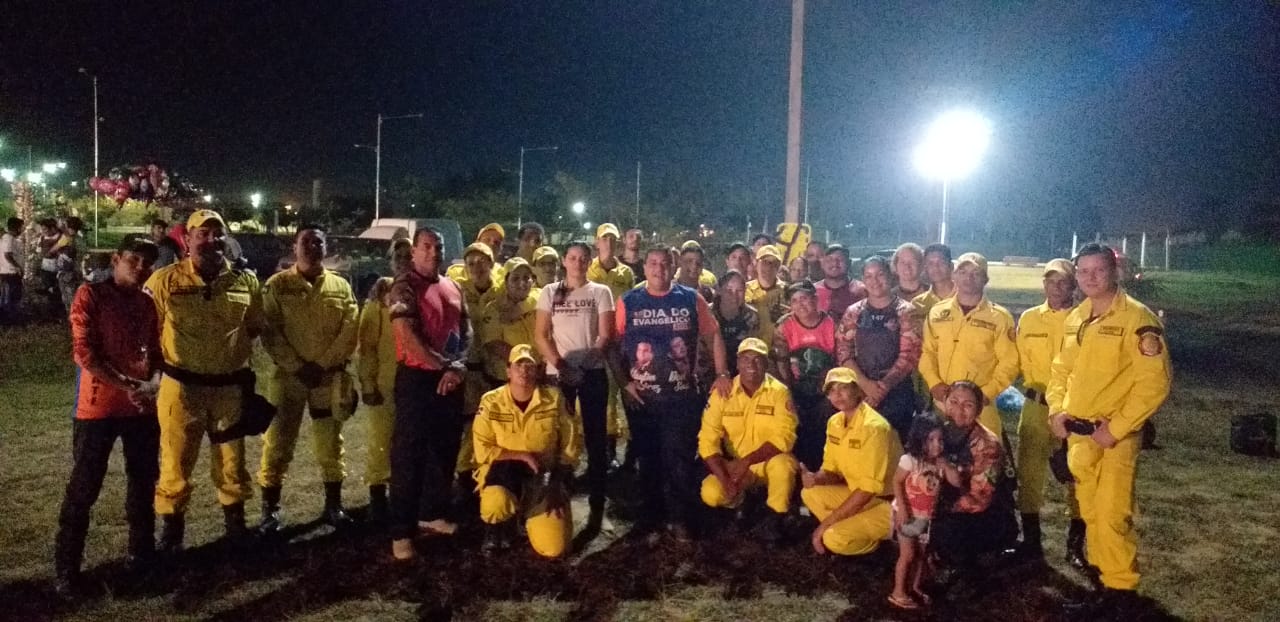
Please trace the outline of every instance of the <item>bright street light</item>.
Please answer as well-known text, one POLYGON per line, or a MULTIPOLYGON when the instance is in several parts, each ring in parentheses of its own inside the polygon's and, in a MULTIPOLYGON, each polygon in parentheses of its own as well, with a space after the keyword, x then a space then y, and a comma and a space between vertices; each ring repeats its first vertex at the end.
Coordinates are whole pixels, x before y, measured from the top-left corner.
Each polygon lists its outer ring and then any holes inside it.
POLYGON ((213 202, 213 195, 211 194, 205 194, 202 198, 205 203, 209 204, 213 202))
POLYGON ((583 223, 583 229, 589 231, 590 231, 592 227, 592 223, 588 221, 583 223))
POLYGON ((27 181, 33 184, 42 184, 44 175, 42 173, 33 171, 27 173, 27 181))
POLYGON ((59 162, 57 163, 43 163, 42 166, 43 173, 52 175, 57 173, 57 172, 66 168, 66 162, 59 162))
POLYGON ((2 179, 6 182, 11 183, 17 178, 17 173, 16 169, 10 168, 0 169, 0 179, 2 179))
POLYGON ((262 200, 262 194, 259 192, 255 192, 250 195, 250 200, 252 207, 256 209, 260 207, 262 200))
POLYGON ((582 215, 585 211, 585 204, 580 201, 576 202, 572 205, 572 210, 576 215, 582 215))
POLYGON ((926 133, 924 140, 917 148, 914 154, 914 162, 917 169, 928 178, 942 181, 943 190, 943 205, 939 236, 940 243, 946 243, 947 204, 949 185, 951 181, 963 178, 973 172, 989 145, 992 132, 991 122, 972 110, 955 110, 947 113, 935 120, 926 133))

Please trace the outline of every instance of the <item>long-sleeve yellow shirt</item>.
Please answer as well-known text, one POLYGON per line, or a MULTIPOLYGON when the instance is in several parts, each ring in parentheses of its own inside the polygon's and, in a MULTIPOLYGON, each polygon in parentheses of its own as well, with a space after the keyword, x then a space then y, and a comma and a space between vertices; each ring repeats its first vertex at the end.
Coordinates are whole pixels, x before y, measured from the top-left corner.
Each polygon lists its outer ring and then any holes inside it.
POLYGON ((478 482, 483 482, 489 468, 504 450, 530 452, 536 455, 544 470, 576 466, 579 458, 579 431, 573 417, 569 414, 559 389, 543 386, 536 388, 529 404, 523 410, 515 403, 508 386, 503 386, 483 394, 473 425, 472 437, 475 461, 478 466, 475 477, 478 482))
POLYGON ((743 389, 739 379, 735 379, 728 399, 713 391, 704 412, 698 438, 699 456, 704 459, 728 451, 728 458, 737 459, 750 454, 768 442, 784 453, 792 451, 795 442, 798 421, 788 388, 773 376, 767 374, 761 386, 750 397, 743 389))
POLYGON ((324 269, 312 284, 295 266, 271 277, 264 286, 263 297, 266 322, 263 344, 277 366, 287 373, 295 373, 305 362, 312 362, 327 370, 344 365, 355 351, 358 334, 358 307, 349 283, 338 274, 324 269))

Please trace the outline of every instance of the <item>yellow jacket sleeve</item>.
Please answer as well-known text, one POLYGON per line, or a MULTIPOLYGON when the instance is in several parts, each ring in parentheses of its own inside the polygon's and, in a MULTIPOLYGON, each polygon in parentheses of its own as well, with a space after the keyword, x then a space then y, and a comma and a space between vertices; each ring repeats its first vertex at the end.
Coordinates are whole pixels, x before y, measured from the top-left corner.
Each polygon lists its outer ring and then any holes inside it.
POLYGON ((934 324, 926 317, 923 323, 924 333, 921 356, 918 367, 920 373, 925 382, 927 390, 942 383, 941 373, 938 364, 938 336, 934 324))
POLYGON ((994 402, 997 396, 1011 385, 1018 376, 1020 369, 1019 355, 1015 338, 1014 326, 1011 315, 1007 311, 1000 314, 1002 320, 997 326, 994 346, 995 364, 990 381, 981 388, 984 394, 988 400, 994 402))
POLYGON ((725 400, 716 391, 712 393, 702 416, 701 424, 698 434, 698 456, 703 459, 722 454, 722 441, 725 436, 725 430, 722 424, 722 416, 725 404, 725 400))
POLYGON ((776 393, 772 421, 772 432, 765 441, 771 444, 781 452, 792 452, 797 436, 798 418, 788 390, 784 387, 776 393))
POLYGON ((487 394, 481 398, 476 417, 473 421, 472 430, 472 441, 475 461, 477 465, 487 465, 493 463, 502 452, 502 448, 498 445, 496 433, 488 414, 493 408, 493 399, 487 394))
POLYGON ((1171 365, 1163 330, 1158 319, 1147 311, 1139 317, 1139 321, 1126 332, 1126 348, 1131 354, 1131 366, 1128 372, 1132 379, 1131 387, 1120 410, 1108 423, 1110 433, 1117 439, 1121 439, 1141 427, 1163 403, 1169 394, 1171 382, 1171 365), (1147 354, 1154 346, 1143 351, 1142 339, 1158 341, 1158 353, 1147 354))
POLYGON ((348 285, 345 289, 344 313, 343 322, 338 334, 326 349, 317 363, 323 368, 328 369, 344 364, 350 358, 356 349, 358 336, 358 317, 359 307, 351 290, 348 285))
POLYGON ((369 300, 359 314, 357 374, 363 391, 367 392, 376 386, 379 373, 380 357, 379 347, 382 335, 381 313, 384 308, 380 300, 369 300))
POLYGON ((264 347, 278 367, 283 371, 291 374, 297 372, 302 366, 304 362, 289 343, 285 333, 285 322, 279 299, 275 294, 273 289, 269 284, 265 292, 260 296, 265 323, 265 329, 262 340, 264 347))

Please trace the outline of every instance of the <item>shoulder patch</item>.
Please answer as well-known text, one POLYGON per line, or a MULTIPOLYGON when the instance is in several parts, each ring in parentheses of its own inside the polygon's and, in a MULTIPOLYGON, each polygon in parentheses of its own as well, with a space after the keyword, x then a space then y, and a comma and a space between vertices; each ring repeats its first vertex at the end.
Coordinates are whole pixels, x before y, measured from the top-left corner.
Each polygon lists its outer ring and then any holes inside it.
POLYGON ((1138 345, 1139 352, 1144 356, 1152 357, 1161 355, 1164 351, 1163 332, 1160 328, 1152 326, 1145 326, 1135 331, 1139 338, 1138 345))

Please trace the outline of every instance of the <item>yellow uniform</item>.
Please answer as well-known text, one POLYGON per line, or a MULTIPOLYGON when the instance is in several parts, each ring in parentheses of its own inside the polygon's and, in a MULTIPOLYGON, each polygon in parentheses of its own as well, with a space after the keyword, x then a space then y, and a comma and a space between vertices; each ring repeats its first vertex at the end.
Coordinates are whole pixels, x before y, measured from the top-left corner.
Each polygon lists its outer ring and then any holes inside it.
POLYGON ((1170 391, 1171 367, 1161 322, 1146 306, 1119 290, 1106 313, 1094 318, 1092 301, 1086 300, 1067 316, 1062 350, 1053 362, 1047 394, 1050 413, 1064 412, 1074 417, 1097 422, 1105 420, 1118 443, 1110 449, 1103 449, 1089 437, 1071 434, 1068 443, 1068 464, 1076 482, 1076 496, 1086 527, 1088 561, 1099 568, 1103 585, 1115 589, 1135 590, 1140 577, 1136 562, 1137 539, 1132 522, 1134 502, 1133 487, 1143 424, 1162 404, 1170 391))
MULTIPOLYGON (((615 301, 636 285, 635 275, 631 268, 615 258, 616 264, 614 268, 606 270, 597 256, 590 264, 587 273, 588 280, 608 286, 613 294, 615 301)), ((622 409, 620 390, 609 369, 610 382, 606 422, 606 434, 611 437, 624 437, 626 431, 625 416, 622 409)))
MULTIPOLYGON (((160 323, 162 353, 166 365, 191 373, 210 376, 229 374, 247 367, 253 340, 264 326, 260 282, 252 273, 230 269, 229 263, 210 284, 198 275, 190 258, 157 270, 144 285, 154 299, 160 323)), ((154 502, 157 514, 183 514, 192 492, 190 477, 198 456, 200 442, 208 430, 224 430, 239 419, 242 406, 242 388, 236 385, 210 386, 179 382, 167 373, 161 381, 157 404, 160 427, 160 451, 161 471, 154 502)), ((245 467, 243 438, 211 447, 211 471, 221 505, 228 506, 241 503, 251 495, 250 479, 245 467)))
POLYGON ((963 380, 972 381, 980 387, 987 401, 979 421, 999 438, 1002 433, 1002 425, 995 403, 996 397, 1012 383, 1020 371, 1013 318, 1005 308, 984 297, 966 316, 955 297, 944 299, 930 308, 925 325, 924 338, 919 370, 928 388, 963 380))
MULTIPOLYGON (((465 264, 461 263, 456 263, 450 265, 446 270, 445 275, 455 282, 459 282, 468 278, 465 264)), ((495 263, 490 270, 491 280, 495 287, 503 283, 505 276, 505 269, 503 265, 495 263)))
MULTIPOLYGON (((704 459, 717 455, 725 455, 726 459, 739 459, 756 451, 768 442, 782 452, 766 461, 751 465, 747 488, 764 484, 767 489, 767 506, 779 514, 788 513, 799 465, 791 452, 795 443, 798 422, 788 388, 773 376, 766 375, 762 384, 753 395, 748 396, 736 378, 728 399, 713 391, 703 415, 698 438, 699 456, 704 459)), ((702 481, 701 498, 709 507, 736 507, 742 498, 726 498, 723 486, 713 474, 702 481)))
POLYGON ((366 405, 367 437, 367 462, 365 474, 366 485, 389 485, 390 477, 389 455, 394 419, 394 393, 396 362, 395 340, 385 296, 389 292, 392 281, 391 277, 382 277, 372 288, 369 299, 360 312, 357 365, 357 370, 362 393, 369 394, 376 390, 382 398, 382 403, 375 406, 366 405))
MULTIPOLYGON (((464 380, 464 415, 470 416, 476 414, 481 395, 492 387, 484 377, 485 356, 483 347, 472 347, 469 351, 469 359, 466 363, 467 369, 464 380)), ((500 280, 492 280, 489 288, 482 293, 469 278, 464 278, 456 282, 463 295, 473 327, 483 326, 485 319, 483 315, 487 306, 501 294, 499 286, 500 280)), ((459 474, 475 469, 475 463, 468 440, 471 436, 471 419, 464 419, 463 434, 455 469, 459 474)))
MULTIPOLYGON (((946 299, 938 295, 931 286, 928 290, 914 297, 911 301, 917 310, 922 319, 926 317, 934 305, 946 299)), ((955 297, 953 292, 951 297, 955 297)))
POLYGON ((504 450, 530 452, 536 455, 539 464, 545 472, 576 466, 579 458, 578 428, 566 408, 560 392, 552 387, 537 387, 529 404, 522 411, 512 398, 508 387, 504 386, 483 395, 473 429, 473 448, 478 466, 475 474, 480 496, 480 516, 486 524, 498 524, 514 518, 522 508, 530 544, 537 553, 546 557, 559 557, 568 549, 572 536, 573 523, 567 506, 562 518, 546 513, 545 498, 548 491, 541 478, 534 476, 521 483, 518 490, 486 482, 489 472, 504 450))
POLYGON ((819 521, 823 520, 844 503, 856 489, 874 495, 859 513, 836 524, 823 534, 823 544, 830 552, 842 555, 861 555, 874 551, 881 540, 888 539, 890 531, 890 497, 893 493, 893 475, 902 453, 901 443, 889 423, 864 401, 855 411, 853 417, 846 423, 844 413, 835 413, 828 422, 821 470, 838 474, 844 479, 844 483, 812 486, 801 490, 801 501, 819 521))
POLYGON ((759 315, 760 329, 758 337, 768 344, 772 343, 778 322, 788 311, 785 298, 785 285, 780 281, 776 281, 773 287, 766 289, 758 281, 753 279, 747 283, 745 294, 745 302, 753 306, 759 315))
POLYGON ((533 345, 538 294, 532 291, 525 299, 513 305, 503 296, 489 302, 483 310, 478 339, 477 340, 485 350, 485 373, 493 380, 503 382, 507 381, 506 351, 499 355, 490 350, 489 345, 493 343, 504 344, 508 348, 522 344, 533 345))
MULTIPOLYGON (((1025 514, 1037 514, 1042 507, 1049 457, 1058 445, 1049 427, 1046 391, 1050 379, 1052 362, 1062 348, 1066 319, 1071 309, 1052 310, 1047 302, 1023 312, 1018 323, 1016 344, 1018 349, 1025 398, 1018 426, 1017 476, 1018 480, 1018 510, 1025 514)), ((1078 514, 1075 504, 1071 503, 1071 514, 1078 514)))
POLYGON ((277 415, 264 436, 259 484, 265 488, 281 487, 293 455, 305 407, 312 415, 311 432, 315 456, 325 483, 341 482, 345 478, 341 425, 355 407, 351 394, 354 389, 345 368, 356 347, 358 335, 358 307, 349 283, 337 273, 324 269, 312 283, 295 266, 268 279, 262 291, 267 326, 262 341, 277 367, 269 393, 271 401, 277 406, 277 415), (295 374, 307 362, 316 364, 326 372, 317 387, 307 387, 295 374))

